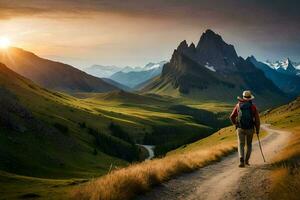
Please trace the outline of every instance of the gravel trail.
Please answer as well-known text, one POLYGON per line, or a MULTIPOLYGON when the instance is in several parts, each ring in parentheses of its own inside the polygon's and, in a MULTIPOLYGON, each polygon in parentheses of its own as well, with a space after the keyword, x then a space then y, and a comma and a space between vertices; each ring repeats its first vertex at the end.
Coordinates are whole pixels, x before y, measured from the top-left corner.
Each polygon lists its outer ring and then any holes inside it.
POLYGON ((220 199, 224 200, 241 199, 267 199, 271 184, 269 178, 270 168, 268 163, 285 145, 289 136, 289 132, 272 129, 269 125, 264 124, 260 127, 269 133, 262 141, 262 145, 265 157, 268 162, 264 163, 260 153, 259 147, 257 141, 253 145, 253 150, 250 162, 251 165, 245 168, 238 168, 238 154, 236 153, 226 157, 219 162, 204 167, 192 173, 182 175, 158 186, 143 196, 138 197, 139 200, 191 200, 216 200, 220 199))

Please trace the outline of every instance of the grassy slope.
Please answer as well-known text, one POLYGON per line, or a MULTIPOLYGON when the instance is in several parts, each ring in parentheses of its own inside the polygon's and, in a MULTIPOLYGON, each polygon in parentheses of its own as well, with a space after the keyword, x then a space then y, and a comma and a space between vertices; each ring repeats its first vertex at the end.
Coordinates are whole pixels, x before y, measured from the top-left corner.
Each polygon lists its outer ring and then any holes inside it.
POLYGON ((33 113, 34 117, 43 122, 45 127, 52 128, 54 123, 61 123, 69 128, 68 133, 64 133, 51 135, 38 132, 31 132, 28 130, 23 133, 19 133, 0 127, 1 133, 1 153, 9 158, 5 166, 14 172, 27 175, 45 177, 89 177, 105 173, 112 162, 118 165, 126 165, 126 162, 106 155, 100 152, 96 157, 92 154, 94 147, 94 139, 79 127, 78 123, 85 119, 94 122, 98 121, 98 125, 90 124, 100 129, 107 126, 110 120, 104 117, 98 116, 84 108, 78 106, 78 101, 74 98, 62 94, 51 92, 37 86, 31 82, 1 67, 2 73, 0 73, 0 83, 1 87, 6 89, 13 93, 22 105, 33 113), (9 167, 14 165, 18 168, 9 167))
MULTIPOLYGON (((201 135, 205 136, 213 131, 216 127, 202 124, 196 121, 194 115, 188 115, 183 112, 177 112, 171 109, 171 105, 177 105, 188 104, 185 100, 168 97, 158 96, 133 94, 121 91, 111 92, 112 93, 99 94, 83 93, 75 94, 75 96, 83 99, 82 101, 89 105, 92 110, 97 110, 129 122, 136 125, 136 129, 129 128, 127 129, 131 134, 136 139, 138 143, 142 143, 145 133, 151 133, 154 127, 161 129, 166 128, 164 127, 172 128, 173 132, 172 138, 169 140, 175 140, 179 137, 181 139, 192 137, 196 135, 200 139, 201 135), (139 127, 143 127, 143 131, 137 129, 139 127)), ((219 108, 217 102, 190 102, 188 106, 197 110, 202 109, 207 110, 213 113, 220 113, 220 116, 227 115, 229 111, 225 108, 228 104, 220 104, 219 108), (218 107, 219 109, 213 109, 218 107)), ((221 117, 219 119, 228 123, 228 120, 221 117)))
POLYGON ((19 74, 32 80, 40 85, 44 87, 53 89, 54 90, 70 92, 82 91, 89 92, 93 91, 98 92, 112 91, 118 88, 106 82, 99 78, 90 75, 77 69, 72 66, 66 64, 45 59, 41 58, 34 54, 25 50, 18 48, 12 47, 5 49, 0 49, 0 62, 3 63, 11 69, 19 74))
POLYGON ((0 199, 21 199, 26 197, 26 196, 34 198, 34 197, 38 197, 57 200, 60 199, 68 199, 68 193, 74 185, 87 181, 84 179, 50 179, 36 178, 23 176, 12 174, 6 172, 0 171, 0 199))
POLYGON ((295 199, 299 199, 300 193, 300 133, 300 97, 298 99, 286 105, 280 107, 276 109, 272 110, 265 114, 263 118, 264 121, 273 125, 274 126, 284 130, 290 131, 292 134, 289 142, 286 147, 283 151, 279 153, 273 161, 272 182, 272 191, 270 194, 270 199, 295 199))
MULTIPOLYGON (((107 200, 130 199, 136 195, 147 191, 154 185, 164 182, 179 174, 195 170, 217 160, 226 155, 236 150, 237 146, 235 130, 234 126, 230 126, 219 130, 210 136, 188 145, 184 145, 177 149, 169 152, 165 157, 130 166, 119 170, 116 170, 107 175, 79 186, 71 192, 71 196, 75 199, 87 199, 91 198, 107 200), (123 190, 125 186, 127 189, 123 190)), ((215 107, 215 105, 207 104, 208 108, 215 107)), ((266 134, 263 130, 261 134, 262 138, 266 134)))
POLYGON ((0 181, 7 184, 0 184, 0 191, 6 191, 0 196, 4 198, 16 198, 21 195, 30 193, 34 193, 44 197, 51 193, 51 195, 62 195, 73 186, 69 183, 74 178, 88 178, 105 174, 111 166, 126 166, 128 163, 122 160, 107 155, 98 151, 97 155, 92 154, 95 148, 94 142, 94 138, 88 134, 88 130, 80 128, 79 123, 85 122, 87 126, 109 134, 108 126, 112 121, 120 126, 134 137, 137 142, 142 141, 144 132, 151 132, 152 126, 166 126, 173 125, 178 130, 185 130, 178 133, 180 137, 193 133, 197 133, 200 137, 202 133, 208 133, 212 131, 211 127, 204 126, 195 122, 191 116, 175 113, 168 110, 170 99, 153 96, 130 96, 125 100, 118 95, 111 93, 103 95, 95 94, 95 97, 91 97, 84 99, 80 99, 60 93, 54 92, 41 88, 30 81, 18 75, 2 66, 0 66, 0 88, 7 90, 15 96, 18 102, 32 113, 34 117, 43 123, 45 127, 52 129, 54 123, 62 124, 69 128, 67 133, 46 134, 42 132, 32 132, 28 129, 21 133, 0 126, 0 144, 1 154, 5 162, 0 162, 1 170, 0 181), (37 179, 31 177, 43 177, 37 179), (24 175, 15 175, 15 173, 24 175), (57 181, 62 184, 56 184, 57 181), (55 190, 46 188, 55 188, 55 190), (9 172, 2 171, 4 169, 9 172))
POLYGON ((158 159, 147 161, 121 169, 112 171, 113 172, 102 177, 76 187, 70 194, 73 199, 91 199, 114 200, 126 200, 133 199, 138 194, 144 193, 154 186, 158 184, 166 181, 177 175, 195 170, 219 159, 223 156, 231 152, 235 149, 234 146, 228 143, 223 145, 216 145, 210 146, 210 149, 206 148, 179 154, 171 155, 158 159))
POLYGON ((168 153, 167 156, 127 167, 120 170, 113 171, 112 173, 77 187, 70 195, 75 199, 89 199, 92 195, 95 199, 112 200, 125 199, 130 199, 136 195, 147 191, 154 185, 166 181, 179 174, 195 170, 206 165, 218 160, 223 156, 236 150, 236 140, 234 127, 230 126, 222 129, 210 136, 188 145, 185 145, 175 150, 168 153), (126 187, 126 192, 124 189, 126 187))
POLYGON ((109 156, 99 151, 97 155, 93 155, 94 145, 94 138, 89 135, 86 130, 82 130, 77 123, 83 120, 89 121, 88 125, 100 129, 106 129, 111 119, 94 112, 75 98, 62 94, 46 90, 37 86, 30 81, 18 75, 1 65, 0 68, 0 89, 5 92, 1 94, 1 100, 6 97, 6 92, 12 95, 10 103, 15 99, 27 110, 30 110, 35 118, 42 124, 43 128, 53 129, 53 123, 60 123, 69 128, 68 133, 62 133, 49 131, 41 132, 37 131, 33 132, 29 128, 21 132, 12 130, 4 127, 0 124, 0 154, 2 159, 0 163, 1 169, 0 178, 0 183, 1 198, 17 198, 20 194, 36 193, 44 197, 52 191, 61 195, 69 188, 68 183, 72 181, 72 177, 83 178, 98 176, 107 173, 111 165, 118 166, 124 166, 128 163, 115 157, 109 156), (39 179, 28 176, 43 177, 45 178, 39 179), (12 173, 27 175, 27 176, 20 176, 12 173), (1 170, 2 169, 12 172, 10 173, 1 170), (62 180, 51 180, 54 178, 62 180))

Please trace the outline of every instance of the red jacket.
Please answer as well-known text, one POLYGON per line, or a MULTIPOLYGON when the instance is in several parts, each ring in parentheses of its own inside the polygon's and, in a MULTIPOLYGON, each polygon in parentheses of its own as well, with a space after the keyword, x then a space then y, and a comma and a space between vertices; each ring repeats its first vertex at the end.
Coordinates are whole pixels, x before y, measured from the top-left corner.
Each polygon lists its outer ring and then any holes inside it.
MULTIPOLYGON (((260 122, 259 113, 256 106, 253 103, 251 107, 253 114, 254 118, 253 119, 255 124, 256 132, 259 133, 260 127, 260 122)), ((238 111, 240 104, 248 100, 239 99, 239 102, 237 103, 230 116, 230 121, 231 119, 232 124, 237 125, 237 121, 238 111)))

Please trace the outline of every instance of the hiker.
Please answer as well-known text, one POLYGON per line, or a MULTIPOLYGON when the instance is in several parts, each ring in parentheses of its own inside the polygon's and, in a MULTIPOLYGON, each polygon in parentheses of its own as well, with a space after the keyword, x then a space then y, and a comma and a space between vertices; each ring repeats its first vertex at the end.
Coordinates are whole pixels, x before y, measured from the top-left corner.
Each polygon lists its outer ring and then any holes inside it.
POLYGON ((252 92, 248 90, 243 92, 243 97, 238 97, 238 102, 233 110, 232 114, 230 115, 230 119, 232 123, 232 124, 236 126, 238 141, 238 149, 240 161, 239 167, 245 167, 245 164, 249 166, 249 161, 252 149, 252 140, 254 132, 259 135, 260 130, 260 121, 259 114, 256 107, 252 102, 254 98, 254 96, 250 93, 252 92), (244 146, 245 148, 245 143, 247 144, 247 148, 246 157, 245 155, 244 146))

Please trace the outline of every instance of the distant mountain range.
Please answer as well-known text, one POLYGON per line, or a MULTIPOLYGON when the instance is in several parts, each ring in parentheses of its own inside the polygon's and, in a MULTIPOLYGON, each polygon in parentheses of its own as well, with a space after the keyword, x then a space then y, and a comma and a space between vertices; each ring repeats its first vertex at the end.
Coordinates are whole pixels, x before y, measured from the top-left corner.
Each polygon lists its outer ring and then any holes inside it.
POLYGON ((14 71, 30 79, 36 83, 44 87, 60 91, 71 92, 106 92, 111 91, 119 89, 118 88, 106 82, 99 78, 90 75, 72 66, 66 64, 45 59, 41 58, 36 55, 32 53, 19 48, 15 48, 11 47, 11 48, 4 50, 0 51, 0 62, 4 64, 14 71))
POLYGON ((286 60, 273 62, 269 61, 266 61, 265 64, 266 64, 271 68, 281 73, 292 75, 295 75, 300 76, 300 63, 294 62, 292 62, 288 57, 286 60))
POLYGON ((287 101, 287 97, 272 81, 268 79, 262 71, 254 66, 250 59, 245 60, 237 55, 233 45, 228 44, 223 40, 221 36, 215 33, 211 30, 207 30, 201 37, 197 45, 192 44, 188 45, 186 41, 181 42, 178 47, 174 52, 170 61, 163 66, 162 74, 158 77, 154 79, 141 90, 146 93, 152 93, 183 97, 201 100, 216 100, 230 102, 236 101, 236 96, 240 94, 242 90, 248 89, 252 90, 257 97, 258 104, 263 105, 275 105, 287 101))
POLYGON ((283 91, 291 95, 298 96, 300 93, 300 78, 299 74, 296 73, 296 69, 292 64, 292 62, 288 59, 284 62, 266 63, 257 61, 255 57, 253 56, 252 56, 248 58, 256 67, 260 69, 265 73, 266 77, 273 81, 273 83, 283 91))
POLYGON ((102 78, 103 81, 107 82, 107 83, 116 87, 122 90, 127 91, 132 91, 133 89, 129 87, 115 81, 109 78, 102 78))
POLYGON ((137 69, 136 67, 135 69, 131 68, 133 71, 129 71, 128 72, 129 68, 127 68, 112 75, 110 78, 111 79, 117 82, 127 86, 127 87, 134 88, 140 84, 147 81, 156 76, 161 74, 162 68, 166 61, 162 61, 158 63, 149 63, 143 67, 137 69))
POLYGON ((84 69, 85 72, 94 76, 101 78, 108 78, 113 74, 117 72, 122 70, 122 68, 117 66, 112 66, 97 65, 93 65, 89 67, 84 69))

